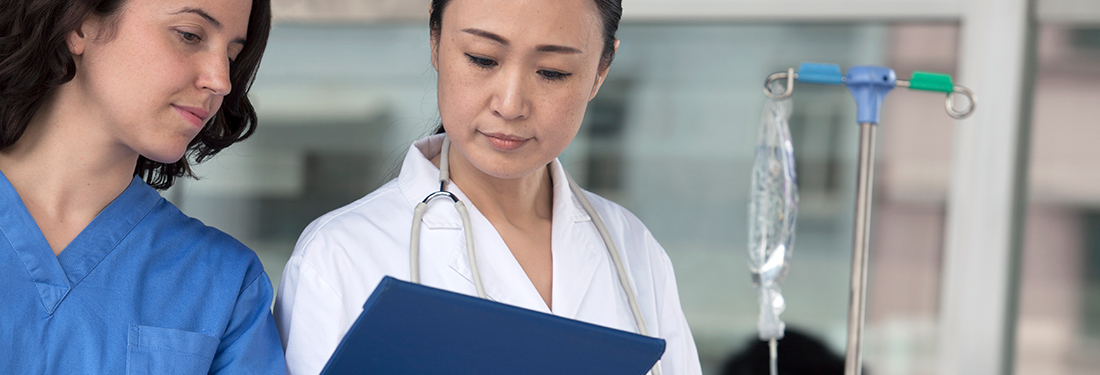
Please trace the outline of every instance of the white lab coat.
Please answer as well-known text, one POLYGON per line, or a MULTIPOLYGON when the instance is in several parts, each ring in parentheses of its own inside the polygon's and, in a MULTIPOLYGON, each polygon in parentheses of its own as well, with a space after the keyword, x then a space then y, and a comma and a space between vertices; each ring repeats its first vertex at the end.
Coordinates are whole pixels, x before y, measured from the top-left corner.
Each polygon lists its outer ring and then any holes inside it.
MULTIPOLYGON (((429 160, 441 152, 442 134, 416 141, 407 155, 399 177, 361 199, 316 219, 303 232, 285 268, 273 311, 286 353, 288 372, 292 375, 318 374, 362 310, 362 306, 384 275, 406 280, 410 278, 409 243, 414 205, 439 188, 438 169, 429 160)), ((608 252, 591 219, 569 189, 562 166, 556 159, 551 165, 554 198, 552 224, 552 310, 546 304, 490 222, 468 200, 456 185, 449 185, 449 190, 467 202, 482 280, 489 300, 637 333, 637 327, 608 252)), ((588 192, 589 199, 604 220, 620 252, 650 334, 668 341, 661 363, 664 375, 701 374, 696 347, 682 311, 670 259, 640 220, 618 205, 588 192)), ((448 199, 437 199, 427 209, 421 229, 421 282, 426 285, 475 296, 460 217, 448 199)))

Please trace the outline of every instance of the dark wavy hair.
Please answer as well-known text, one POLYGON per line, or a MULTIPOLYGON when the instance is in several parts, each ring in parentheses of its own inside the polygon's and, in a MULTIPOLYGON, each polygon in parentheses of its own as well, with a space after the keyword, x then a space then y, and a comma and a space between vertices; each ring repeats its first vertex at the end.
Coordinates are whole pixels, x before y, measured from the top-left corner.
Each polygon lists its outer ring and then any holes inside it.
MULTIPOLYGON (((594 0, 600 14, 603 28, 604 46, 599 67, 600 72, 606 69, 611 65, 614 58, 616 36, 622 14, 622 0, 594 0)), ((432 0, 430 7, 429 25, 431 41, 438 42, 441 33, 443 13, 450 0, 432 0)), ((446 132, 441 123, 434 131, 434 135, 446 132)))
MULTIPOLYGON (((0 108, 0 149, 7 148, 19 140, 33 117, 54 90, 74 78, 76 71, 74 60, 66 44, 66 35, 79 28, 88 15, 94 14, 107 20, 106 27, 112 28, 125 0, 0 0, 0 108)), ((168 189, 178 177, 194 177, 190 162, 200 163, 233 144, 249 137, 255 131, 257 116, 247 94, 256 75, 269 34, 271 25, 271 11, 270 0, 253 0, 247 32, 247 40, 242 51, 230 66, 229 74, 233 89, 224 99, 214 117, 189 144, 185 156, 175 163, 161 163, 139 156, 134 173, 156 189, 168 189)))

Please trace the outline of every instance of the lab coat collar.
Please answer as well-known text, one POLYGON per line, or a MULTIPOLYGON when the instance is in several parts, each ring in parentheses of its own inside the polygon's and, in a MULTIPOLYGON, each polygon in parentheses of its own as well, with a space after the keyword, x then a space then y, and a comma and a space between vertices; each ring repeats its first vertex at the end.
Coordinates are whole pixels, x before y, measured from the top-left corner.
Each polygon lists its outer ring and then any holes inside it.
MULTIPOLYGON (((423 138, 414 142, 407 154, 397 180, 399 188, 409 204, 409 209, 412 210, 430 194, 439 190, 439 169, 430 160, 439 155, 445 134, 439 134, 423 138)), ((461 229, 461 217, 450 204, 443 204, 446 199, 440 198, 434 204, 430 204, 424 216, 424 223, 430 229, 461 229)), ((448 190, 461 199, 465 199, 453 184, 448 184, 448 190)))
POLYGON ((97 265, 113 251, 122 240, 148 213, 161 197, 139 177, 135 176, 127 188, 94 218, 66 247, 59 255, 55 256, 40 229, 6 176, 0 173, 0 207, 4 207, 0 212, 0 233, 7 241, 0 241, 0 250, 8 244, 22 262, 36 285, 46 312, 52 314, 72 288, 82 281, 97 265))
MULTIPOLYGON (((510 259, 515 262, 514 258, 507 249, 499 235, 488 221, 471 203, 458 186, 448 183, 447 189, 466 205, 471 220, 473 236, 483 283, 488 298, 495 301, 530 307, 533 301, 523 299, 528 293, 509 291, 517 285, 509 285, 505 280, 515 280, 518 275, 510 267, 486 260, 491 259, 510 259)), ((430 160, 439 155, 441 151, 444 133, 426 137, 414 142, 407 155, 398 178, 398 186, 412 210, 429 195, 439 190, 439 169, 430 160)), ((421 239, 444 234, 436 231, 457 231, 459 236, 455 241, 449 241, 450 246, 446 252, 449 268, 473 285, 472 272, 468 261, 461 217, 449 199, 437 198, 429 203, 422 220, 427 231, 421 232, 421 239)))
MULTIPOLYGON (((552 299, 553 313, 570 318, 575 317, 597 271, 607 259, 599 255, 606 252, 602 239, 585 211, 569 187, 566 173, 559 160, 555 159, 549 164, 553 187, 552 258, 553 270, 552 299)), ((499 262, 479 261, 484 286, 489 299, 546 312, 550 312, 520 266, 490 223, 454 184, 448 184, 448 190, 466 203, 471 217, 479 259, 504 259, 499 262), (508 285, 508 280, 529 280, 523 285, 508 285), (495 255, 494 250, 504 252, 495 255)), ((411 209, 428 195, 438 190, 439 169, 429 161, 440 153, 444 134, 430 136, 414 142, 405 159, 397 182, 411 209)), ((461 218, 448 202, 430 203, 424 217, 424 223, 428 230, 462 228, 461 218)), ((454 245, 450 263, 451 268, 473 283, 463 241, 454 245)), ((422 236, 432 235, 424 232, 422 236)))
MULTIPOLYGON (((436 134, 418 140, 413 143, 403 162, 401 171, 397 182, 410 207, 414 207, 430 194, 439 190, 438 178, 440 170, 430 160, 440 154, 445 134, 436 134)), ((553 210, 555 218, 560 213, 564 213, 566 217, 575 222, 582 222, 592 220, 572 192, 568 185, 565 171, 559 160, 555 158, 550 164, 551 177, 553 182, 554 203, 553 210), (557 199, 560 197, 567 197, 570 199, 557 199)), ((430 215, 425 214, 425 223, 434 228, 460 228, 461 222, 459 215, 455 211, 454 215, 446 215, 431 222, 426 218, 430 215)), ((446 186, 449 191, 457 195, 461 194, 460 188, 450 183, 446 186)), ((459 198, 464 199, 464 195, 459 198)))
POLYGON ((552 261, 553 267, 552 298, 553 312, 560 316, 575 318, 590 287, 597 270, 605 266, 604 261, 608 258, 600 255, 606 252, 602 239, 589 216, 569 186, 567 174, 559 160, 555 159, 549 166, 554 190, 552 236, 552 261))

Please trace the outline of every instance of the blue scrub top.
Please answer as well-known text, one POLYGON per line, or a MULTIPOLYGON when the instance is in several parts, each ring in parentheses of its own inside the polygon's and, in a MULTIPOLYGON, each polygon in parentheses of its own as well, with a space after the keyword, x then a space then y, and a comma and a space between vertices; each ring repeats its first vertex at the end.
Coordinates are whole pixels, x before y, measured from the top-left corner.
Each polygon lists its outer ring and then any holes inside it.
POLYGON ((56 257, 9 180, 0 172, 0 374, 286 374, 281 344, 271 313, 272 286, 256 254, 235 239, 183 214, 138 177, 56 257))

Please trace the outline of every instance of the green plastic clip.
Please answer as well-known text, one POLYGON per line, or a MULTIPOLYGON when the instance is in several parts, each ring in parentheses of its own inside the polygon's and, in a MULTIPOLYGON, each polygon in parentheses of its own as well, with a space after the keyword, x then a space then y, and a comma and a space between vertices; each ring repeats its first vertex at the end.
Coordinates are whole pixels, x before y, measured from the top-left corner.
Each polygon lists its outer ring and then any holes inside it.
POLYGON ((954 85, 951 76, 944 74, 919 71, 914 71, 911 78, 909 88, 919 90, 932 91, 950 93, 954 91, 954 85))

